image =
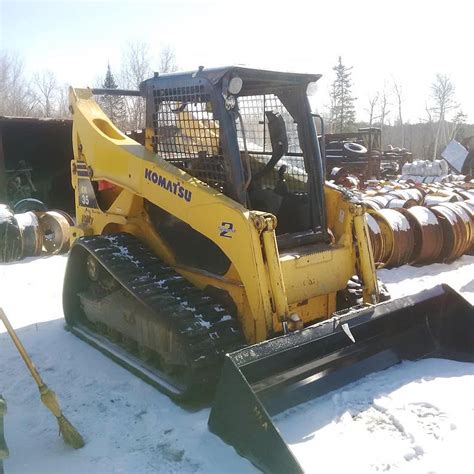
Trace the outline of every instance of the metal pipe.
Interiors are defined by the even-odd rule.
[[[117,89],[94,88],[92,88],[92,93],[95,95],[103,95],[126,96],[135,96],[139,97],[143,95],[141,93],[139,90]]]

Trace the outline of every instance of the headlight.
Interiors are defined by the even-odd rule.
[[[318,87],[318,84],[315,82],[310,82],[307,87],[306,94],[307,92],[307,96],[312,96],[316,95]]]
[[[234,95],[238,94],[241,90],[243,85],[243,82],[241,78],[237,76],[234,76],[229,82],[228,89],[228,93]]]

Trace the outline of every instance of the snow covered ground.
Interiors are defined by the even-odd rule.
[[[410,473],[472,473],[474,469],[471,449],[474,430],[474,364],[437,359],[427,359],[415,362],[404,362],[385,371],[372,374],[357,382],[321,398],[296,407],[280,415],[276,421],[281,432],[302,466],[309,472],[316,471],[319,465],[328,467],[329,472],[341,472],[368,473],[384,471]]]
[[[405,266],[388,270],[384,269],[378,271],[378,276],[387,286],[392,298],[398,298],[405,295],[416,293],[421,290],[430,288],[443,283],[446,283],[459,292],[474,305],[474,256],[464,256],[449,265],[443,264],[435,264],[417,267]]]
[[[85,437],[87,445],[79,451],[70,450],[58,437],[55,420],[40,402],[36,388],[4,330],[0,326],[0,391],[7,400],[9,411],[5,419],[10,458],[4,462],[5,473],[118,473],[141,472],[251,473],[257,470],[207,429],[208,408],[190,412],[179,406],[64,330],[61,302],[62,281],[66,257],[52,257],[0,266],[0,302],[49,386],[57,392],[64,412]],[[285,438],[308,471],[365,473],[377,471],[459,473],[474,471],[473,463],[469,461],[471,439],[474,433],[474,365],[440,360],[425,360],[416,363],[408,362],[371,376],[320,399],[295,408],[279,416],[278,422]],[[420,268],[406,267],[378,272],[394,297],[416,292],[442,282],[449,283],[474,303],[474,257],[465,257],[449,266],[438,264]]]

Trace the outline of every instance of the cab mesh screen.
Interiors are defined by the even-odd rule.
[[[209,95],[205,93],[204,86],[189,86],[179,88],[159,89],[153,91],[154,99],[153,128],[153,148],[157,154],[174,165],[218,190],[222,192],[225,186],[225,165],[219,138],[220,130],[218,120],[214,120]]]
[[[258,173],[272,157],[272,146],[268,121],[265,111],[269,111],[281,114],[285,122],[288,141],[288,153],[283,156],[272,170],[261,177],[260,184],[265,188],[273,188],[278,180],[278,170],[282,165],[286,165],[285,179],[290,191],[306,191],[307,175],[305,168],[302,151],[300,147],[296,124],[291,116],[277,96],[272,94],[248,96],[238,98],[239,108],[243,121],[252,174]],[[244,152],[244,139],[240,123],[237,121],[237,131],[240,150]]]

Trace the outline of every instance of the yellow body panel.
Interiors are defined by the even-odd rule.
[[[291,314],[296,313],[306,323],[330,316],[336,309],[336,292],[345,288],[349,278],[357,272],[365,284],[364,297],[367,302],[376,302],[378,291],[375,276],[375,271],[362,205],[353,202],[337,188],[328,186],[326,190],[328,223],[334,237],[334,243],[301,247],[279,254],[275,234],[276,218],[271,214],[248,210],[236,202],[162,159],[151,151],[121,133],[108,119],[93,99],[90,90],[71,89],[70,99],[73,110],[73,136],[74,158],[72,165],[72,183],[76,193],[76,210],[77,224],[72,233],[72,240],[84,235],[92,235],[121,231],[127,231],[146,241],[155,253],[196,286],[203,288],[209,285],[227,291],[235,303],[244,334],[249,343],[262,341],[282,331],[282,323]],[[230,269],[222,276],[176,264],[176,257],[152,225],[144,206],[144,200],[151,202],[187,224],[216,244],[231,261]],[[82,192],[91,182],[104,180],[115,185],[114,189],[100,192],[102,208],[89,205]],[[221,238],[220,231],[222,224],[227,222],[233,223],[232,238]],[[216,139],[212,134],[204,139]]]

